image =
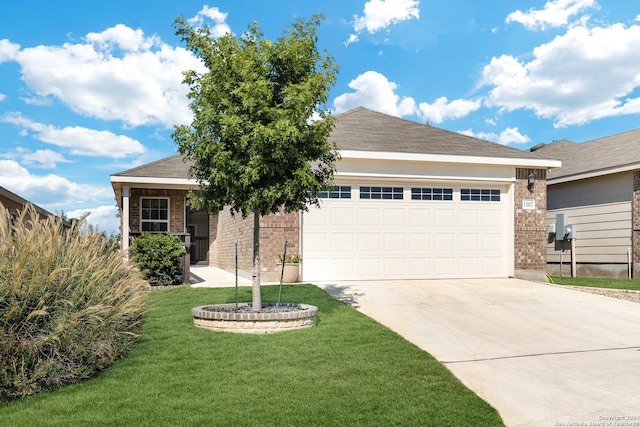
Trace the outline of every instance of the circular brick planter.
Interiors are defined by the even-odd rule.
[[[299,308],[280,312],[234,312],[236,304],[223,304],[194,307],[192,311],[195,326],[210,330],[227,332],[261,334],[307,328],[315,325],[318,308],[312,305],[292,303],[279,303],[283,307],[295,307]],[[276,303],[263,303],[262,307],[274,306]],[[238,307],[245,307],[251,304],[242,302]],[[207,309],[218,307],[220,311],[207,310]]]

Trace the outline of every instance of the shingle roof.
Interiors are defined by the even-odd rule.
[[[640,128],[629,131],[600,138],[579,144],[564,140],[552,143],[541,148],[536,152],[546,156],[550,156],[562,160],[562,167],[549,171],[548,178],[550,180],[577,176],[587,173],[605,173],[609,170],[628,167],[640,166]]]
[[[133,168],[113,175],[114,176],[145,177],[170,178],[179,178],[183,179],[188,177],[188,172],[192,164],[192,161],[185,161],[182,155],[178,154]]]
[[[548,157],[468,136],[381,113],[362,107],[336,115],[336,123],[329,138],[342,150],[407,153],[477,157],[492,157],[512,159],[555,159],[555,157]],[[181,154],[169,157],[112,175],[114,176],[168,178],[187,178],[191,162],[184,162]]]
[[[548,157],[472,137],[373,111],[363,107],[359,107],[352,110],[336,115],[336,124],[329,139],[334,141],[340,149],[347,150],[397,152],[423,154],[489,157],[524,159],[553,159],[553,157]]]

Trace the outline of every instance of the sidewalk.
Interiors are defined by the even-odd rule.
[[[236,283],[236,275],[221,269],[208,266],[198,265],[192,265],[190,268],[190,279],[192,287],[233,287]],[[252,281],[243,277],[238,276],[238,286],[252,286]]]

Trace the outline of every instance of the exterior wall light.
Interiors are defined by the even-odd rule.
[[[528,176],[528,182],[527,187],[530,192],[533,190],[535,182],[535,175],[532,171]]]

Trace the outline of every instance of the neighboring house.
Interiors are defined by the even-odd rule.
[[[575,224],[577,229],[575,257],[578,277],[627,277],[630,266],[636,270],[635,278],[640,267],[640,129],[634,130],[581,143],[564,140],[551,143],[535,151],[546,156],[561,159],[562,167],[548,172],[548,224],[554,224],[558,213],[565,213],[568,224]],[[560,242],[549,240],[547,257],[549,275],[571,275],[570,265],[571,257],[569,241]]]
[[[514,276],[544,280],[546,264],[546,169],[560,166],[560,162],[551,158],[478,139],[361,108],[336,115],[336,125],[329,138],[341,149],[332,191],[322,195],[321,209],[311,207],[309,212],[270,215],[261,219],[261,256],[264,281],[277,279],[276,258],[282,251],[285,240],[289,242],[289,252],[302,255],[301,281],[505,277]],[[145,230],[178,233],[189,232],[197,244],[192,249],[192,258],[230,271],[234,270],[236,241],[239,249],[239,269],[246,274],[251,271],[252,218],[232,217],[228,208],[218,213],[194,212],[185,205],[188,191],[197,189],[197,184],[188,177],[189,163],[184,163],[181,156],[175,156],[112,175],[111,180],[121,212],[123,247],[128,247],[131,236]]]
[[[0,186],[0,204],[9,210],[12,214],[16,215],[23,210],[27,204],[32,204],[37,212],[41,218],[45,218],[53,215],[53,214],[21,197],[14,193]]]

